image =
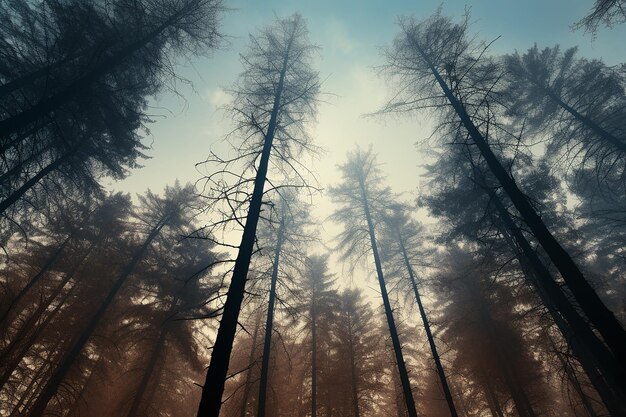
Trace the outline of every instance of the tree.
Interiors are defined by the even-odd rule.
[[[574,25],[574,29],[584,28],[586,32],[590,32],[595,35],[600,24],[604,24],[609,27],[611,27],[616,24],[624,23],[626,20],[626,2],[623,0],[595,0],[594,5],[589,14],[584,17]]]
[[[348,161],[340,167],[343,179],[341,184],[330,189],[331,199],[339,205],[330,218],[343,225],[344,229],[338,237],[338,247],[343,253],[343,257],[359,260],[371,252],[374,258],[375,267],[395,356],[406,406],[409,417],[417,417],[416,410],[407,370],[387,290],[382,268],[375,231],[375,224],[391,201],[390,189],[379,187],[382,177],[374,156],[371,150],[365,152],[358,149],[348,155]]]
[[[491,93],[501,77],[497,64],[483,55],[487,47],[467,40],[467,17],[460,23],[455,23],[437,13],[420,23],[408,18],[401,21],[401,33],[387,52],[388,65],[384,68],[397,82],[398,96],[386,106],[385,111],[405,112],[429,106],[447,110],[445,119],[446,126],[461,126],[470,142],[476,146],[489,169],[525,223],[558,270],[588,318],[596,327],[619,362],[620,381],[626,380],[626,363],[620,359],[626,357],[626,332],[613,313],[609,310],[589,283],[572,257],[550,231],[541,217],[495,153],[489,141],[498,129],[496,102]],[[500,133],[504,136],[511,133],[501,129]]]
[[[185,228],[189,226],[189,213],[186,209],[189,205],[194,194],[190,185],[182,189],[178,184],[175,188],[166,188],[165,197],[161,198],[149,192],[142,198],[142,211],[136,214],[138,219],[148,228],[147,233],[142,243],[138,246],[129,262],[122,268],[109,291],[89,320],[77,339],[71,343],[71,347],[64,356],[52,375],[43,388],[41,393],[30,410],[29,415],[35,417],[42,416],[48,404],[53,397],[62,381],[96,329],[120,290],[131,276],[149,249],[151,245],[160,235],[164,229],[176,235],[185,235]]]
[[[396,205],[384,219],[384,238],[382,247],[385,254],[386,261],[392,264],[401,265],[398,269],[404,269],[403,277],[407,277],[414,294],[436,368],[437,373],[449,410],[449,414],[453,417],[458,416],[450,388],[441,361],[426,313],[421,299],[413,266],[414,258],[425,258],[424,253],[420,253],[422,243],[423,227],[411,219],[402,205]]]
[[[280,19],[273,25],[262,30],[258,36],[251,36],[249,51],[242,56],[244,69],[234,93],[234,100],[230,108],[237,127],[236,131],[242,135],[243,139],[237,151],[237,157],[230,161],[219,159],[224,165],[221,171],[206,178],[208,185],[218,189],[210,199],[216,204],[223,203],[230,208],[221,224],[233,219],[243,223],[241,219],[245,216],[245,224],[226,299],[223,309],[198,412],[199,417],[219,415],[226,377],[239,314],[244,296],[247,277],[254,246],[270,164],[270,156],[274,154],[273,165],[296,171],[299,164],[297,157],[313,147],[305,132],[306,122],[313,117],[319,85],[317,73],[310,68],[311,55],[315,49],[308,41],[305,22],[301,16],[295,15],[289,18]],[[244,164],[243,175],[230,170],[239,163]],[[252,183],[254,188],[250,194],[247,189]],[[234,178],[235,184],[227,184]]]
[[[176,74],[170,63],[176,55],[188,52],[197,53],[215,48],[220,37],[216,25],[223,7],[220,0],[154,0],[136,1],[118,0],[111,2],[64,0],[45,1],[41,5],[10,0],[3,2],[3,17],[7,23],[1,30],[3,39],[0,56],[7,56],[7,67],[0,75],[3,91],[0,95],[0,146],[1,150],[0,213],[4,219],[2,227],[10,227],[10,220],[18,221],[36,203],[34,211],[43,211],[60,196],[76,193],[89,196],[101,190],[98,183],[102,175],[122,179],[144,154],[139,131],[149,121],[146,112],[147,98],[164,88],[167,81]]]

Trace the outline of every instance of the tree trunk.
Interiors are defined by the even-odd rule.
[[[354,339],[351,316],[348,314],[349,348],[350,361],[351,369],[351,388],[352,399],[353,417],[360,417],[359,403],[358,394],[358,384],[357,371],[354,348]]]
[[[500,403],[490,381],[484,380],[486,381],[482,384],[484,389],[485,394],[489,408],[493,417],[505,417],[501,407]]]
[[[4,200],[0,204],[0,216],[10,207],[17,202],[23,195],[40,181],[48,175],[60,168],[62,164],[68,160],[78,149],[78,146],[77,146],[43,168],[34,176],[25,182],[21,187],[14,191]]]
[[[284,217],[279,227],[276,248],[275,248],[270,290],[265,332],[261,370],[259,387],[258,406],[257,417],[265,417],[266,411],[266,406],[267,386],[270,360],[271,346],[271,342],[273,330],[273,321],[275,306],[276,292],[276,288],[279,270],[279,265],[285,231],[284,228]]]
[[[259,330],[260,326],[261,312],[260,308],[256,315],[255,320],[255,324],[251,344],[251,348],[248,363],[250,368],[248,370],[246,374],[246,380],[244,385],[244,389],[242,401],[242,406],[241,410],[240,417],[246,417],[247,413],[247,406],[252,384],[252,371],[253,373],[252,365],[256,360],[255,356],[256,354],[256,348]]]
[[[161,329],[159,337],[148,361],[148,363],[134,397],[133,402],[127,414],[127,417],[135,417],[139,414],[142,403],[147,389],[158,361],[164,348],[167,335],[168,334],[167,329]]]
[[[463,106],[457,99],[428,57],[421,48],[415,39],[410,39],[420,54],[427,63],[433,75],[470,136],[480,151],[492,172],[522,217],[559,271],[578,302],[585,313],[601,334],[613,352],[616,358],[626,358],[626,332],[612,312],[606,307],[591,285],[587,281],[582,273],[572,258],[551,233],[543,221],[494,154],[486,140],[476,127]],[[622,363],[619,370],[620,381],[626,382],[626,364]]]
[[[312,335],[312,349],[311,353],[312,357],[312,364],[311,371],[312,375],[311,390],[312,390],[311,397],[311,417],[316,417],[317,411],[317,322],[316,324],[317,319],[316,315],[317,313],[316,308],[315,291],[313,295],[311,312],[312,324],[311,322],[312,327],[311,329]]]
[[[379,254],[377,244],[374,227],[370,212],[368,199],[362,177],[359,182],[362,202],[367,222],[370,239],[371,248],[373,253],[375,265],[386,317],[389,329],[403,391],[406,406],[409,417],[417,417],[417,413],[404,358],[396,327],[390,302],[385,283]]]
[[[442,388],[452,417],[458,417],[458,416],[449,385],[436,346],[426,314],[425,310],[423,306],[412,267],[411,265],[399,229],[397,232],[400,246],[403,258],[416,299],[421,317],[435,364]]]
[[[271,151],[280,108],[285,76],[288,68],[289,56],[293,39],[292,37],[285,54],[282,65],[278,84],[261,156],[254,184],[254,188],[232,277],[213,349],[198,411],[197,417],[218,417],[220,412],[222,397],[239,315],[245,291],[246,281],[255,240],[257,227],[262,203],[263,191],[265,185]]]
[[[115,283],[79,337],[64,357],[50,379],[44,387],[41,394],[33,406],[29,414],[30,417],[40,417],[44,414],[47,404],[55,394],[59,386],[72,365],[79,355],[117,294],[142,258],[144,254],[152,242],[157,236],[168,220],[163,218],[152,230],[140,248],[135,253],[131,260],[122,271]]]

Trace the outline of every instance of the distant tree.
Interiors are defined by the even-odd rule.
[[[226,207],[220,225],[234,220],[243,226],[243,233],[220,323],[209,366],[198,413],[199,417],[219,415],[229,362],[256,237],[257,228],[264,200],[265,187],[267,183],[274,187],[280,186],[280,180],[268,181],[268,170],[270,166],[270,156],[274,155],[271,163],[280,170],[291,172],[298,178],[304,178],[297,170],[307,170],[298,159],[304,152],[313,148],[306,131],[306,124],[314,117],[319,84],[317,72],[311,70],[310,61],[315,47],[309,43],[304,19],[299,14],[288,18],[280,19],[273,25],[262,30],[258,36],[251,36],[249,49],[242,57],[244,68],[234,92],[234,101],[230,107],[236,127],[236,133],[243,135],[234,160],[223,160],[214,155],[210,159],[223,165],[220,171],[207,177],[207,187],[214,190],[209,198],[216,213],[220,204]],[[242,173],[236,173],[242,164]]]
[[[401,271],[401,276],[407,277],[416,300],[421,318],[440,382],[449,410],[449,414],[453,417],[458,416],[450,388],[436,345],[418,287],[418,280],[413,269],[415,261],[423,263],[427,255],[423,248],[423,226],[411,219],[401,204],[392,207],[388,215],[384,216],[382,245],[385,261],[392,264]]]
[[[392,201],[392,197],[389,188],[385,188],[380,185],[383,179],[372,150],[364,151],[358,149],[348,155],[348,160],[345,164],[340,166],[343,182],[336,186],[330,188],[331,199],[339,206],[331,216],[332,220],[343,225],[344,229],[338,237],[338,248],[345,259],[360,261],[370,253],[373,254],[376,271],[392,343],[406,407],[409,417],[417,417],[416,410],[408,374],[388,293],[382,267],[376,234],[376,225]]]

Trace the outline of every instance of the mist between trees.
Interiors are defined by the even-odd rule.
[[[150,152],[144,140],[151,122],[149,99],[183,81],[176,62],[227,47],[228,28],[221,25],[223,14],[235,12],[220,0],[0,0],[0,245],[3,249],[0,282],[0,416],[334,417],[626,416],[626,291],[624,239],[626,232],[626,68],[583,57],[575,47],[529,45],[529,49],[501,55],[492,51],[494,40],[477,36],[468,14],[450,18],[439,8],[431,16],[399,18],[395,39],[384,39],[379,76],[389,89],[386,103],[366,116],[379,119],[430,117],[436,125],[429,139],[432,155],[418,192],[398,194],[388,182],[375,148],[356,145],[338,168],[333,184],[320,184],[314,161],[325,156],[311,129],[327,92],[316,66],[321,47],[311,42],[306,20],[300,13],[280,17],[251,33],[223,110],[232,129],[224,140],[225,152],[214,151],[196,165],[204,175],[193,185],[174,181],[160,193],[149,190],[135,198],[103,186],[109,180],[126,178]],[[571,27],[598,37],[599,26],[624,23],[624,0],[597,0],[589,14]],[[332,201],[332,214],[316,219],[313,208],[323,197]],[[331,242],[322,239],[324,223],[340,230]],[[418,220],[417,211],[428,213],[427,225]]]

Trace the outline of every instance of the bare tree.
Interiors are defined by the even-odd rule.
[[[243,137],[236,151],[237,156],[231,160],[225,160],[212,156],[211,161],[223,164],[220,171],[207,177],[207,187],[214,190],[208,198],[214,208],[222,204],[224,217],[217,224],[222,225],[234,220],[243,227],[243,232],[219,326],[198,412],[199,417],[219,415],[227,372],[239,314],[245,293],[245,288],[256,237],[257,227],[264,202],[264,193],[267,182],[274,189],[281,186],[278,178],[274,181],[268,178],[270,163],[280,172],[292,172],[296,178],[301,179],[300,186],[307,186],[301,171],[307,170],[298,159],[304,152],[314,149],[306,133],[306,124],[314,116],[316,100],[319,89],[318,75],[310,66],[311,57],[315,47],[309,43],[304,19],[299,14],[288,18],[278,19],[275,24],[264,29],[256,36],[251,36],[249,49],[242,57],[244,70],[233,93],[234,101],[230,107],[236,127],[235,132]],[[243,172],[237,172],[240,167]]]

